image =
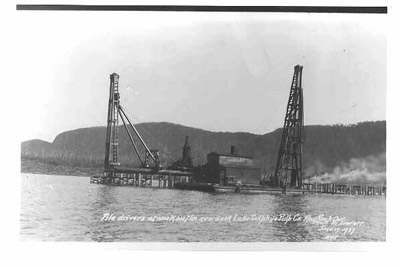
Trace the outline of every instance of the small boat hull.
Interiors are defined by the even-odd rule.
[[[255,185],[250,186],[246,185],[240,186],[228,186],[214,185],[215,192],[220,193],[231,193],[252,194],[272,194],[276,193],[277,194],[281,194],[283,189],[279,188],[273,188]]]

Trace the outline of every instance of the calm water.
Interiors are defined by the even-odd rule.
[[[287,196],[279,195],[261,195],[217,194],[167,189],[156,189],[109,186],[90,184],[88,177],[75,177],[22,174],[21,225],[21,240],[67,241],[109,241],[138,242],[142,241],[165,242],[234,242],[238,241],[249,242],[298,241],[385,241],[386,215],[386,199],[381,197],[310,195]]]

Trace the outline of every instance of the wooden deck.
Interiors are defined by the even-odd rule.
[[[285,187],[271,187],[259,185],[229,185],[225,186],[216,184],[194,182],[194,173],[176,170],[160,170],[156,171],[148,169],[128,169],[118,169],[118,173],[115,173],[114,176],[94,176],[90,178],[90,183],[95,184],[101,184],[119,186],[127,186],[151,188],[158,188],[203,191],[204,192],[227,193],[256,194],[285,194],[289,195],[298,194],[309,194],[354,195],[377,196],[386,196],[386,185],[372,185],[364,184],[360,185],[329,183],[303,183],[302,188],[292,188],[288,185]]]

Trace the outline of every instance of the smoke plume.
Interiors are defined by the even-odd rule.
[[[321,173],[320,171],[324,169],[324,165],[321,163],[316,163],[316,165],[306,170],[306,176],[310,177],[305,181],[312,182],[346,183],[353,184],[366,184],[377,183],[382,184],[386,183],[386,153],[382,153],[375,156],[369,156],[362,158],[353,158],[348,162],[335,167],[332,172],[327,172]]]

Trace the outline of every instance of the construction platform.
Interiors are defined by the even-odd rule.
[[[119,186],[128,186],[150,188],[177,189],[182,190],[190,190],[214,193],[227,193],[250,194],[283,194],[288,195],[311,194],[350,195],[377,196],[386,196],[386,186],[378,185],[356,185],[328,183],[303,183],[302,188],[280,187],[271,187],[259,185],[222,185],[210,183],[193,181],[194,173],[169,170],[161,170],[158,174],[143,169],[141,173],[133,173],[118,177],[94,176],[90,178],[90,183],[95,184],[101,184]],[[141,169],[134,169],[138,171]]]
[[[175,170],[170,170],[166,169],[162,170],[156,170],[144,168],[119,168],[112,171],[112,175],[106,174],[102,176],[92,176],[90,179],[90,183],[95,184],[101,184],[121,186],[151,187],[152,188],[166,188],[173,189],[176,182],[193,183],[194,173],[190,172]]]

